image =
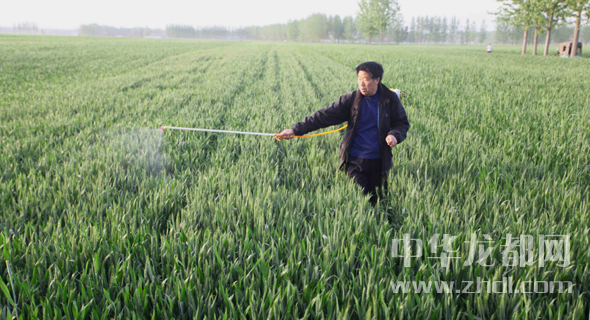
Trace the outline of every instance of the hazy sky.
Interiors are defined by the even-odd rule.
[[[358,0],[306,0],[292,1],[270,0],[252,0],[246,1],[232,0],[204,1],[200,0],[190,1],[170,0],[166,1],[138,0],[104,0],[100,1],[68,0],[0,0],[0,26],[10,27],[19,22],[33,22],[43,29],[55,28],[62,29],[74,29],[83,24],[95,23],[119,27],[140,27],[163,28],[168,24],[186,24],[196,26],[208,26],[217,25],[237,27],[255,25],[266,25],[276,23],[284,23],[292,20],[304,18],[313,13],[319,12],[329,15],[356,15],[358,8]],[[457,16],[463,23],[466,18],[478,20],[478,28],[481,20],[485,19],[489,30],[493,25],[494,16],[488,15],[487,11],[495,11],[498,7],[497,0],[398,0],[405,21],[408,25],[412,16]]]

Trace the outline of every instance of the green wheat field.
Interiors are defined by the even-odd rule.
[[[41,319],[590,319],[590,60],[520,55],[519,48],[495,46],[492,54],[485,53],[485,46],[382,46],[225,41],[206,41],[1,35],[0,50],[0,319]],[[341,133],[279,142],[272,137],[163,130],[159,126],[170,126],[277,133],[356,88],[355,66],[370,59],[384,64],[383,84],[406,91],[404,103],[411,125],[407,139],[393,149],[394,167],[388,175],[389,193],[374,207],[344,172],[337,172]],[[454,290],[422,292],[398,290],[397,283],[454,281]],[[527,284],[527,292],[476,290],[475,280],[500,281],[509,277],[515,289]],[[568,291],[547,290],[533,291],[533,282],[563,282]],[[518,247],[507,250],[509,241],[532,238],[525,257]],[[560,243],[550,256],[546,246],[550,238]],[[473,243],[478,245],[470,262]]]

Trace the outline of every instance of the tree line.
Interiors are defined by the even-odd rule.
[[[553,29],[559,26],[567,25],[573,23],[574,27],[571,39],[574,44],[578,44],[580,37],[581,23],[590,19],[590,0],[497,0],[502,3],[501,9],[496,13],[498,23],[510,27],[521,28],[523,32],[522,55],[526,54],[529,30],[534,30],[533,43],[533,55],[537,54],[538,37],[543,30],[546,38],[545,40],[544,55],[547,56]],[[573,52],[572,57],[577,56]]]
[[[190,25],[169,25],[164,29],[134,28],[127,29],[95,25],[84,25],[80,27],[80,35],[101,36],[160,37],[177,38],[265,40],[283,41],[366,43],[370,44],[374,41],[393,43],[439,44],[478,44],[489,42],[512,44],[522,40],[524,55],[527,44],[532,41],[534,54],[539,43],[538,37],[545,36],[545,55],[552,40],[552,31],[558,31],[553,40],[564,41],[573,38],[566,35],[572,23],[576,26],[572,32],[576,38],[588,42],[590,37],[588,27],[581,33],[581,22],[588,20],[590,0],[497,0],[503,4],[497,15],[495,32],[487,31],[487,25],[485,20],[480,23],[469,19],[461,21],[455,17],[428,16],[414,17],[407,24],[404,20],[397,0],[360,0],[357,16],[334,16],[316,13],[299,20],[292,20],[283,24],[230,28],[219,26],[196,28]],[[534,32],[533,41],[527,35]]]
[[[96,25],[81,25],[79,33],[83,36],[165,37],[170,38],[216,39],[268,40],[275,41],[322,42],[328,41],[338,43],[372,43],[373,39],[383,43],[453,44],[481,43],[492,36],[486,30],[485,20],[480,26],[476,26],[476,22],[468,19],[463,23],[455,17],[448,19],[444,17],[431,17],[427,16],[412,18],[410,26],[404,26],[402,16],[398,14],[394,21],[381,30],[371,28],[366,21],[361,21],[358,17],[346,16],[342,18],[338,15],[330,16],[320,13],[315,13],[304,19],[290,21],[284,24],[276,24],[265,26],[252,26],[233,29],[221,26],[198,28],[188,25],[168,25],[165,29],[133,28],[118,28]]]
[[[130,28],[119,28],[108,26],[104,26],[96,24],[90,24],[86,25],[81,25],[79,29],[79,36],[100,36],[123,37],[144,37],[155,36],[159,35],[163,37],[162,30],[158,29],[153,29],[140,27]]]
[[[254,26],[234,29],[221,26],[215,26],[198,28],[188,25],[169,25],[165,29],[139,28],[118,28],[96,25],[82,25],[78,32],[80,36],[145,37],[170,38],[256,40],[317,42],[356,43],[369,43],[369,39],[365,37],[357,28],[357,21],[351,16],[343,17],[314,14],[314,19],[306,19],[291,21],[285,24],[275,24],[267,26]],[[478,44],[490,42],[514,45],[523,42],[524,28],[514,26],[504,21],[497,21],[496,31],[486,31],[486,20],[479,24],[472,20],[461,21],[455,17],[426,16],[412,18],[408,26],[404,26],[402,21],[398,21],[383,34],[383,42],[391,43],[426,44]],[[560,24],[552,30],[551,43],[570,41],[574,29],[572,25]],[[579,42],[590,43],[590,26],[580,27],[580,33]],[[532,36],[534,30],[532,26],[528,31],[527,45],[533,45]],[[544,29],[538,31],[539,44],[543,44],[546,34]],[[377,40],[379,36],[375,35],[373,40]]]
[[[515,27],[503,22],[498,22],[493,35],[493,39],[494,43],[498,43],[512,45],[522,45],[524,40],[524,29],[521,27]],[[565,24],[553,28],[551,34],[551,44],[553,45],[558,43],[572,41],[572,36],[574,32],[574,26]],[[581,26],[579,31],[580,35],[578,41],[590,45],[590,26]],[[537,37],[537,45],[544,46],[546,38],[546,30],[539,30]],[[534,27],[530,27],[527,34],[526,43],[528,47],[534,44],[533,33],[534,35]]]
[[[83,25],[80,29],[80,35],[91,36],[131,36],[136,37],[157,35],[172,38],[201,38],[267,40],[313,42],[325,41],[355,43],[366,43],[371,44],[374,39],[378,38],[381,45],[384,41],[396,43],[404,42],[415,43],[475,43],[477,38],[482,43],[488,35],[484,30],[478,33],[475,22],[466,21],[464,27],[456,17],[449,20],[445,17],[423,17],[413,18],[410,26],[405,26],[399,5],[396,0],[360,0],[357,16],[330,16],[320,13],[313,14],[303,19],[289,21],[288,23],[265,26],[252,26],[233,29],[222,27],[196,28],[189,25],[168,25],[165,30],[141,28],[128,29],[94,25]],[[485,21],[481,28],[485,28]]]
[[[40,29],[39,28],[37,24],[32,22],[23,22],[25,23],[20,23],[13,25],[13,32],[16,33],[38,33]]]

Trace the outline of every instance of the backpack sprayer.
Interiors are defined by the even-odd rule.
[[[248,135],[267,136],[273,136],[276,140],[281,141],[282,136],[278,133],[266,133],[248,132],[238,131],[222,130],[210,129],[192,128],[169,126],[161,126],[160,128],[163,132],[167,129],[176,130],[192,131],[211,132],[217,133],[236,134]],[[348,126],[346,125],[338,129],[326,132],[316,134],[308,135],[299,135],[301,136],[294,135],[291,137],[298,137],[296,138],[307,137],[314,137],[318,136],[332,133],[340,131],[346,128]],[[389,89],[392,91],[398,96],[402,103],[406,94],[405,92],[399,89]]]

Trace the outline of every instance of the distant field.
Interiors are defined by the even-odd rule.
[[[24,36],[1,36],[0,41],[0,290],[0,319],[15,317],[16,307],[23,319],[204,319],[227,318],[256,319],[335,318],[366,319],[589,319],[590,300],[590,60],[521,55],[518,47],[495,47],[491,55],[483,47],[385,46]],[[407,140],[394,149],[394,167],[389,174],[390,196],[373,208],[352,181],[337,169],[341,133],[279,142],[271,137],[245,136],[158,130],[161,125],[277,133],[356,88],[355,66],[369,59],[384,64],[384,84],[408,92],[404,103],[411,125]],[[530,293],[507,292],[500,283],[489,293],[484,282],[478,294],[475,281],[500,281],[510,278],[514,290],[525,286]],[[396,284],[432,280],[431,293],[402,292]],[[570,292],[543,289],[544,282],[572,284]],[[507,238],[517,239],[530,239],[529,247],[506,248]],[[402,239],[411,237],[411,252],[401,245],[395,254],[394,239]],[[435,292],[441,281],[455,282],[452,292]],[[440,257],[446,251],[453,257],[448,267]],[[418,240],[423,241],[423,254],[417,254]]]

